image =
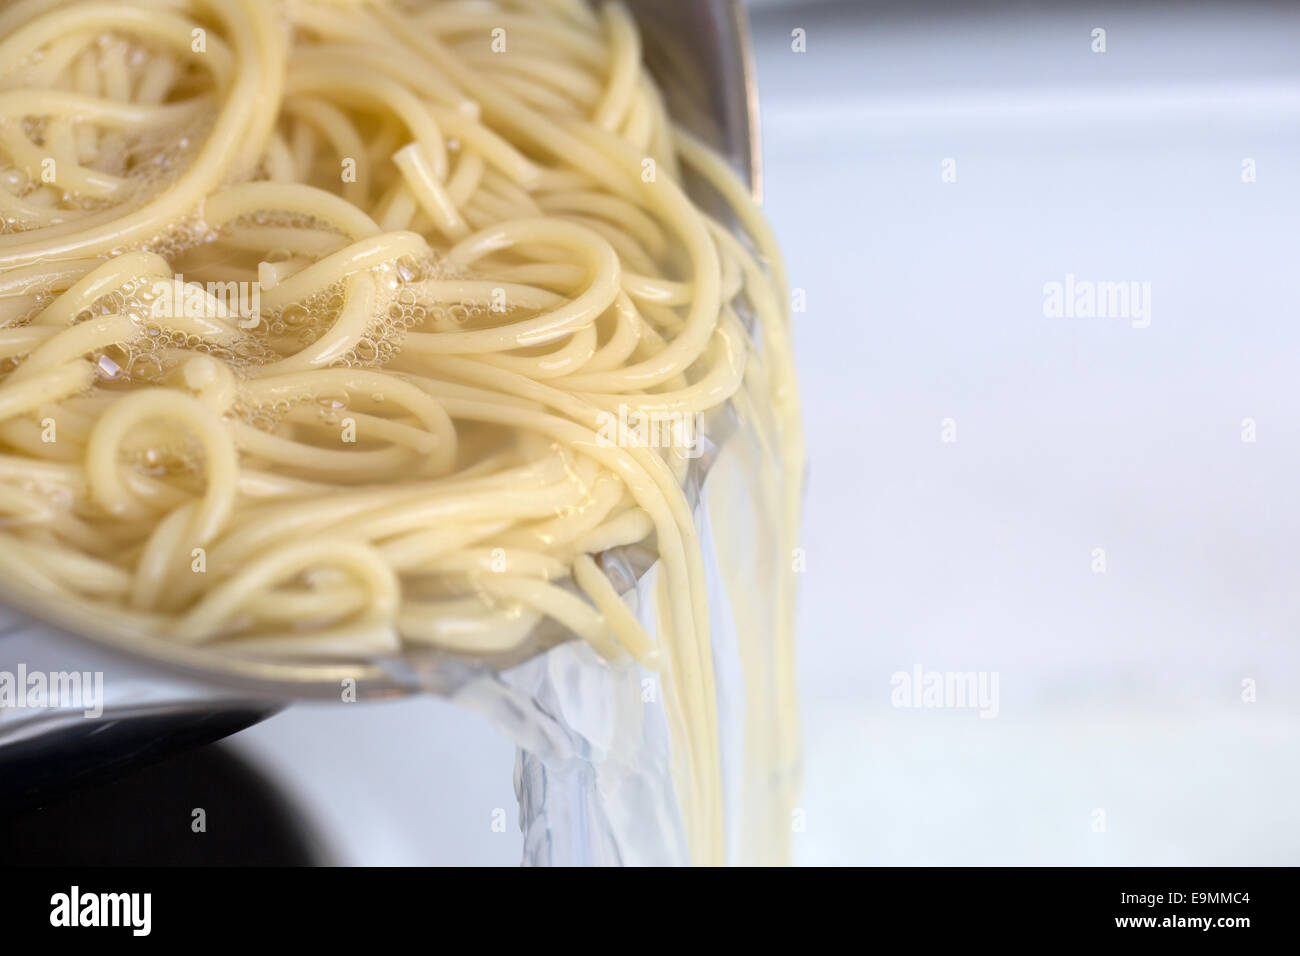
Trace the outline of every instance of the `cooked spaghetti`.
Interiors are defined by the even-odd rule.
[[[794,548],[802,454],[782,263],[764,220],[726,163],[674,125],[642,64],[638,31],[622,7],[565,1],[480,3],[221,0],[19,1],[0,6],[0,573],[46,606],[77,606],[115,627],[242,657],[360,661],[426,647],[487,658],[517,649],[542,620],[551,618],[610,660],[628,657],[664,675],[681,806],[694,861],[724,859],[717,708],[703,556],[684,484],[701,415],[731,403],[759,435],[761,482],[783,556]],[[777,713],[780,732],[746,744],[747,778],[793,762],[792,586],[786,579],[769,594],[752,594],[781,629],[761,665],[775,676],[747,683],[747,710]],[[609,580],[601,555],[632,544],[652,549],[659,562],[660,610],[650,635]],[[688,168],[727,201],[738,225],[706,216],[680,185]],[[783,859],[787,838],[776,832],[752,861]]]

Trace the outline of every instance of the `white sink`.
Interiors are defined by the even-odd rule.
[[[788,251],[792,285],[806,290],[808,312],[795,316],[811,461],[801,622],[801,674],[808,746],[802,863],[1182,864],[1300,863],[1300,824],[1292,799],[1300,778],[1300,381],[1300,310],[1296,296],[1300,185],[1300,8],[1243,4],[1173,9],[1122,4],[1104,13],[1034,13],[986,3],[957,16],[942,7],[861,4],[763,5],[756,15],[770,213]],[[915,669],[999,674],[1000,713],[892,708],[890,676]],[[1150,318],[1046,318],[1043,286],[1077,280],[1150,283]],[[806,30],[807,53],[790,51],[792,29]],[[1107,52],[1091,52],[1095,27],[1106,30]],[[1256,182],[1242,182],[1243,159],[1254,160]],[[1094,548],[1104,548],[1105,574],[1093,573]],[[942,420],[951,418],[957,441],[942,442]],[[1255,420],[1255,442],[1243,442],[1243,419]],[[1255,703],[1241,700],[1245,679],[1255,680]],[[955,160],[956,182],[943,181],[944,159]]]

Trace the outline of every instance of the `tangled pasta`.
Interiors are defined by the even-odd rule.
[[[230,656],[358,661],[424,646],[481,657],[512,652],[549,618],[612,660],[628,656],[665,676],[689,843],[698,863],[723,859],[722,785],[704,563],[684,480],[697,447],[692,437],[699,415],[741,402],[760,432],[784,555],[793,544],[802,458],[781,261],[763,218],[724,162],[672,123],[642,61],[636,26],[622,7],[565,1],[480,3],[221,0],[21,0],[0,6],[0,571],[44,602],[90,607],[100,620]],[[600,556],[623,545],[651,548],[661,564],[656,634],[647,633],[610,581]],[[768,598],[784,629],[772,703],[793,720],[789,582]],[[706,216],[680,185],[688,168],[724,198],[741,228]],[[788,739],[760,759],[790,762]]]

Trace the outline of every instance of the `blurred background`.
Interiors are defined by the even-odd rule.
[[[807,754],[798,862],[809,864],[1300,864],[1300,823],[1293,799],[1300,783],[1300,415],[1297,235],[1300,213],[1300,11],[1295,4],[763,3],[751,4],[764,127],[766,205],[807,308],[793,316],[810,451],[800,623],[800,674]],[[330,859],[346,864],[517,864],[521,851],[512,783],[514,748],[481,719],[435,699],[355,708],[300,705],[232,738],[228,746],[271,775]],[[917,671],[997,675],[997,717],[969,708],[895,708],[893,675]],[[1070,319],[1046,315],[1044,285],[1069,281],[1139,283],[1147,314]]]

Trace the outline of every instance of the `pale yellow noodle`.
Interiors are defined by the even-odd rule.
[[[685,485],[708,415],[728,407],[753,436],[747,460],[769,534],[761,567],[784,569],[797,542],[803,450],[790,344],[787,279],[770,228],[727,163],[673,124],[643,64],[636,22],[618,3],[400,0],[24,0],[0,5],[0,578],[51,603],[89,608],[102,622],[232,656],[358,663],[426,649],[489,659],[518,650],[547,618],[603,656],[662,676],[677,796],[693,862],[786,862],[798,771],[791,574],[756,582],[736,618],[745,678],[745,789],[725,800],[705,558]],[[631,584],[611,562],[620,547],[658,556],[655,627],[648,631],[612,582]],[[701,175],[732,213],[722,222],[705,215],[680,182],[683,165]],[[727,847],[724,807],[744,815],[744,845]],[[722,569],[733,603],[744,588],[735,561]]]

